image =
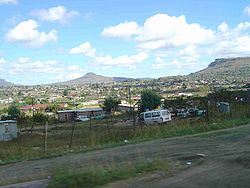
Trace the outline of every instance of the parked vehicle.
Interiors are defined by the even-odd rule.
[[[76,119],[76,121],[89,121],[91,119],[89,117],[85,116],[78,116]]]
[[[140,119],[143,123],[148,124],[159,124],[164,122],[171,121],[171,114],[169,110],[165,109],[163,110],[157,110],[144,112],[140,114]]]

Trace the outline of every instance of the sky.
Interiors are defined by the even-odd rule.
[[[207,0],[136,0],[54,0],[44,1],[30,0],[0,0],[0,77],[13,83],[31,85],[35,84],[52,83],[78,78],[89,72],[93,72],[105,76],[114,76],[138,78],[147,77],[157,78],[165,76],[184,75],[206,68],[214,59],[219,58],[250,56],[250,3],[245,0],[219,0],[215,1]]]

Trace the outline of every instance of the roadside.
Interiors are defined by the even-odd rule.
[[[73,154],[47,159],[20,162],[18,163],[0,166],[0,181],[2,185],[18,182],[23,182],[33,180],[46,178],[52,175],[57,169],[76,169],[87,168],[105,164],[119,164],[128,161],[148,160],[165,159],[174,161],[178,161],[184,166],[188,166],[189,168],[173,175],[169,178],[160,177],[158,181],[148,182],[144,187],[150,186],[160,187],[172,182],[171,187],[177,187],[182,185],[177,183],[186,180],[187,187],[195,183],[206,183],[212,187],[211,180],[216,180],[223,184],[224,178],[226,183],[233,181],[234,183],[235,178],[240,178],[243,185],[250,182],[249,176],[250,160],[249,161],[250,153],[249,143],[250,141],[250,124],[238,127],[188,136],[173,138],[155,140],[137,144],[134,144],[83,153]],[[188,164],[190,156],[194,156],[201,153],[206,155],[202,164],[193,166]],[[132,186],[134,180],[125,180],[130,182]],[[201,178],[197,178],[197,175],[202,176]],[[220,177],[220,182],[217,177]]]

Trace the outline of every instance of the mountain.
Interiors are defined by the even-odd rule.
[[[5,80],[0,78],[0,86],[13,86],[14,84],[10,82],[8,82]]]
[[[91,73],[88,73],[82,77],[75,79],[63,82],[55,83],[58,85],[78,85],[94,83],[101,83],[118,82],[122,82],[132,80],[134,79],[122,77],[107,77],[95,74],[96,73],[89,72]]]
[[[236,58],[223,58],[215,59],[215,61],[209,64],[207,68],[204,69],[195,73],[190,74],[189,77],[191,77],[195,79],[213,79],[234,80],[239,80],[250,81],[250,57],[238,57]]]

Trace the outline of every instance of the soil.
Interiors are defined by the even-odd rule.
[[[235,188],[233,187],[241,188],[250,187],[250,125],[246,125],[239,127],[200,134],[175,138],[166,139],[162,139],[130,145],[128,139],[128,145],[100,150],[84,153],[70,154],[53,158],[21,162],[7,165],[0,166],[0,184],[2,185],[14,182],[23,182],[32,180],[43,179],[51,175],[56,169],[65,168],[70,168],[74,169],[81,168],[88,168],[92,165],[115,164],[119,164],[128,161],[136,163],[139,159],[148,160],[163,159],[170,160],[179,164],[179,168],[168,172],[156,172],[152,174],[142,175],[122,181],[112,183],[104,187],[117,188],[128,187],[153,187],[190,188],[203,187],[207,188],[216,187]],[[46,187],[46,182],[43,186]]]

